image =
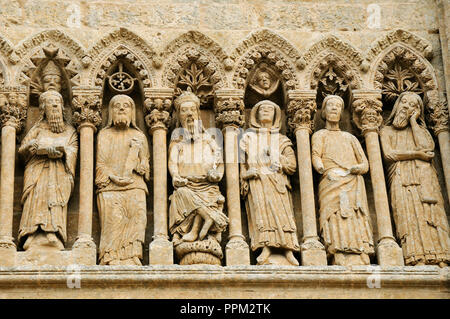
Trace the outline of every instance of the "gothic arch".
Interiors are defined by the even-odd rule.
[[[211,76],[211,83],[215,89],[226,86],[225,65],[227,59],[227,55],[219,45],[213,40],[202,33],[197,31],[188,31],[169,43],[164,50],[162,54],[164,61],[162,76],[162,84],[164,87],[175,88],[177,84],[177,80],[182,71],[193,61],[198,62]]]
[[[43,47],[53,47],[59,49],[59,55],[64,61],[64,70],[69,81],[74,85],[79,85],[81,82],[81,70],[88,65],[90,61],[83,46],[63,31],[54,29],[50,29],[38,33],[22,41],[10,55],[9,60],[14,64],[18,64],[18,70],[15,76],[14,83],[24,85],[28,84],[34,72],[38,66],[35,62],[40,60],[44,56]]]
[[[92,59],[88,72],[88,77],[87,81],[90,86],[102,86],[107,75],[107,71],[119,57],[124,57],[135,69],[144,88],[155,86],[155,77],[153,67],[155,52],[144,40],[131,31],[125,28],[120,28],[110,33],[97,42],[94,46],[89,49],[89,55]]]
[[[329,35],[311,46],[302,57],[302,63],[305,69],[305,79],[304,84],[307,89],[317,89],[319,80],[328,67],[332,66],[343,76],[352,89],[359,89],[363,87],[363,82],[361,77],[360,70],[367,71],[367,67],[361,53],[350,44],[333,35]]]
[[[243,41],[234,50],[230,57],[231,63],[234,63],[232,81],[232,86],[239,89],[245,89],[247,85],[250,70],[264,60],[268,61],[279,73],[284,84],[285,93],[289,90],[299,88],[299,81],[296,72],[296,67],[299,67],[300,55],[297,49],[285,39],[279,35],[267,29],[257,31],[253,32]]]
[[[406,61],[425,90],[425,91],[432,90],[437,90],[438,86],[436,76],[433,67],[423,54],[427,51],[418,51],[417,49],[402,41],[400,42],[395,42],[384,48],[383,50],[379,51],[377,56],[373,58],[373,61],[370,68],[369,77],[369,84],[373,86],[376,89],[382,89],[382,82],[387,71],[387,64],[393,59],[400,54],[405,61]]]

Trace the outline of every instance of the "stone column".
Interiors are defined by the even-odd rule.
[[[226,189],[226,202],[229,221],[229,236],[225,254],[227,266],[236,265],[250,265],[250,254],[249,247],[242,233],[242,227],[240,197],[239,155],[238,138],[240,128],[244,123],[244,104],[243,100],[244,94],[243,90],[229,89],[216,90],[215,103],[216,123],[222,130],[224,138],[224,153],[225,167]]]
[[[22,129],[27,112],[25,88],[11,88],[0,93],[2,105],[0,107],[1,141],[1,169],[0,192],[0,265],[5,266],[13,266],[15,262],[16,247],[12,236],[13,220],[14,190],[14,181],[16,145],[16,134]]]
[[[167,180],[167,134],[170,121],[170,116],[173,94],[173,89],[152,88],[145,91],[145,107],[147,114],[145,118],[146,123],[149,128],[149,132],[152,136],[153,148],[153,190],[154,198],[153,202],[154,224],[154,231],[153,240],[149,247],[149,263],[152,265],[164,265],[173,264],[174,260],[173,253],[173,245],[168,236],[168,203]]]
[[[94,135],[102,121],[100,113],[101,107],[100,88],[90,88],[78,87],[73,90],[74,97],[73,100],[74,114],[73,119],[78,128],[80,149],[80,180],[78,230],[78,236],[72,248],[75,262],[80,264],[91,265],[96,265],[96,246],[92,238],[92,220],[94,193]]]
[[[384,266],[403,266],[404,263],[402,250],[395,240],[392,229],[388,198],[384,173],[378,131],[383,119],[380,113],[382,109],[381,94],[376,91],[374,92],[370,91],[364,92],[358,91],[353,93],[354,101],[352,105],[354,122],[362,132],[365,139],[370,169],[371,180],[373,189],[378,231],[377,257],[379,265]]]
[[[448,198],[450,201],[450,143],[449,120],[449,114],[447,101],[442,101],[442,99],[439,99],[437,91],[431,91],[426,94],[427,107],[430,111],[431,126],[434,133],[438,140],[442,163],[445,180],[447,191]]]
[[[299,176],[302,214],[303,236],[301,247],[301,261],[303,266],[318,265],[327,265],[327,261],[325,249],[323,245],[319,240],[317,228],[313,181],[311,157],[310,135],[312,132],[313,120],[313,116],[316,109],[316,91],[307,91],[293,90],[288,92],[288,122],[295,134],[297,142],[297,155]]]

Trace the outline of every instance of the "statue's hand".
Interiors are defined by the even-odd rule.
[[[217,170],[215,169],[210,169],[207,174],[207,178],[209,182],[214,182],[212,183],[219,182],[221,178],[221,177]]]
[[[274,162],[272,162],[270,166],[270,169],[275,172],[279,172],[281,170],[282,166],[280,162],[276,161]]]
[[[142,140],[139,139],[135,137],[131,139],[130,143],[130,147],[133,148],[138,148],[138,149],[142,147],[143,145],[143,144]]]
[[[421,150],[423,151],[418,151],[418,155],[421,160],[426,161],[430,161],[432,160],[434,156],[434,152],[430,150]]]
[[[173,186],[176,187],[183,187],[183,186],[187,185],[188,181],[188,180],[179,176],[175,176],[174,178],[173,176]]]
[[[324,174],[325,170],[324,165],[322,163],[318,163],[316,169],[319,174]]]
[[[111,181],[113,181],[116,185],[121,186],[126,186],[133,183],[134,181],[135,180],[129,177],[121,177],[113,175],[110,175],[109,177]]]
[[[52,146],[51,146],[47,148],[48,157],[52,159],[58,159],[63,157],[64,153],[61,151],[56,149],[56,147]]]
[[[255,168],[249,168],[251,169],[247,170],[246,175],[244,177],[245,180],[257,178],[259,178],[259,173],[257,169]]]
[[[356,175],[360,175],[362,174],[362,170],[360,165],[355,165],[351,167],[349,171],[350,171],[350,174]]]
[[[29,153],[33,155],[37,152],[38,146],[38,144],[36,139],[34,139],[30,141],[28,145],[28,151],[31,152]]]
[[[414,110],[410,118],[410,122],[412,125],[413,121],[415,124],[418,118],[419,118],[420,114],[417,110]]]

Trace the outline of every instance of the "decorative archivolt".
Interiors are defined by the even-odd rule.
[[[95,44],[89,51],[89,57],[92,57],[91,66],[88,71],[89,84],[95,86],[101,86],[106,78],[108,69],[119,59],[124,59],[134,67],[142,83],[143,87],[150,87],[155,85],[155,76],[153,72],[155,52],[145,41],[134,33],[125,28],[120,28],[110,33]]]
[[[412,49],[414,51],[419,55],[429,60],[433,57],[432,45],[426,40],[422,38],[407,31],[401,29],[397,29],[388,33],[374,42],[367,51],[366,59],[371,65],[373,61],[378,59],[385,52],[394,45],[401,44]]]
[[[339,81],[347,82],[351,89],[358,89],[363,87],[360,71],[367,71],[367,67],[365,63],[362,54],[350,44],[343,41],[333,35],[330,35],[311,46],[302,57],[302,64],[305,70],[305,85],[308,85],[307,89],[317,89],[320,81],[324,75],[331,73],[335,73]]]
[[[230,57],[230,61],[227,64],[234,62],[234,70],[232,80],[232,84],[235,88],[244,89],[248,83],[248,78],[253,68],[264,62],[273,67],[279,74],[280,78],[285,84],[285,91],[298,88],[299,82],[296,73],[296,67],[299,67],[300,56],[297,49],[285,39],[278,35],[266,29],[253,32],[236,48]]]
[[[375,89],[386,90],[390,89],[395,96],[395,88],[400,93],[404,90],[414,90],[419,88],[415,87],[418,85],[425,91],[438,89],[435,73],[431,64],[417,51],[404,43],[394,43],[379,54],[372,65],[369,77],[369,84],[374,86]],[[387,83],[392,81],[392,85]]]
[[[39,66],[35,63],[45,56],[43,49],[48,47],[57,48],[60,56],[64,59],[64,67],[71,84],[76,85],[80,84],[80,76],[81,70],[89,64],[89,59],[83,47],[76,41],[60,30],[45,30],[28,38],[21,42],[15,50],[9,55],[9,61],[13,64],[19,65],[17,74],[14,82],[23,85],[28,84],[34,72]]]
[[[220,46],[211,39],[200,32],[194,31],[189,31],[169,43],[162,54],[164,61],[162,73],[162,86],[176,89],[175,95],[179,94],[181,90],[189,89],[200,97],[203,105],[207,103],[213,98],[213,91],[226,86],[225,63],[227,56]]]

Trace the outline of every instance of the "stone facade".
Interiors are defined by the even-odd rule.
[[[0,113],[1,133],[0,208],[0,297],[173,297],[278,298],[363,297],[448,298],[450,251],[448,233],[450,181],[450,138],[448,120],[450,9],[449,0],[347,1],[254,0],[74,1],[0,1]],[[276,145],[269,143],[254,153],[270,162],[250,164],[252,139],[270,139],[277,136]],[[339,147],[353,150],[348,159],[333,151],[322,152],[327,136]],[[405,123],[396,116],[406,95],[415,94]],[[424,206],[419,210],[405,208],[409,197],[396,195],[396,187]],[[62,99],[60,123],[52,117],[52,99]],[[61,122],[73,131],[73,155],[69,152]],[[198,144],[204,157],[198,162],[178,161],[187,154],[195,157]],[[75,273],[83,289],[68,289],[68,280]],[[438,229],[426,238],[413,238],[423,227]],[[324,107],[337,95],[339,116]],[[353,242],[343,240],[362,229],[368,234]],[[394,156],[387,147],[395,137],[400,139]],[[362,216],[367,227],[348,226]],[[323,180],[344,184],[329,190]],[[48,219],[38,205],[49,203]],[[126,216],[136,224],[129,225],[114,214]],[[352,175],[355,186],[345,188]],[[130,107],[129,118],[120,119]],[[272,124],[264,125],[267,115]],[[177,135],[181,128],[189,133]]]

